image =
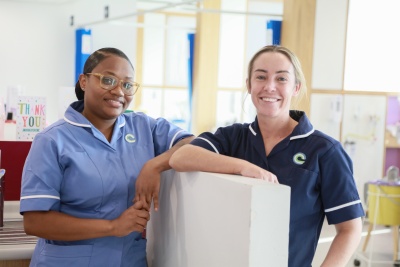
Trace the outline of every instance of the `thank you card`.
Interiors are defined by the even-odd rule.
[[[16,129],[17,133],[16,138],[18,140],[33,140],[34,136],[39,132],[44,129],[46,121],[46,97],[26,96],[18,96],[17,108]]]

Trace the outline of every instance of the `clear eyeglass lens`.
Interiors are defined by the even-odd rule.
[[[107,76],[103,76],[101,80],[102,85],[106,88],[104,89],[111,89],[117,85],[117,79],[113,77]]]
[[[131,91],[133,91],[133,87],[134,85],[132,83],[128,82],[122,82],[122,87],[126,90],[130,92]]]
[[[100,76],[100,83],[101,87],[107,90],[112,90],[117,87],[117,86],[120,81],[121,87],[121,88],[127,96],[128,95],[133,95],[136,91],[138,89],[138,85],[136,83],[124,81],[121,81],[115,77],[111,76]]]

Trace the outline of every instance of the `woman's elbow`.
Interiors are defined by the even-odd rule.
[[[180,171],[179,157],[180,156],[176,154],[179,150],[177,151],[171,156],[169,160],[169,164],[171,167],[172,168],[177,171]]]
[[[174,156],[175,153],[173,154],[172,155],[169,159],[169,167],[170,165],[172,169],[175,169],[176,168],[175,163],[176,162]]]
[[[187,146],[191,146],[189,145],[185,145],[180,148],[173,153],[169,160],[169,163],[170,167],[177,171],[186,171],[185,166],[185,160],[187,160],[188,156],[186,152],[187,148]]]
[[[23,215],[23,224],[24,230],[27,235],[38,236],[40,235],[40,230],[43,224],[42,221],[42,217],[44,212],[32,211],[28,211],[30,212],[24,212]]]
[[[31,219],[28,213],[24,213],[23,218],[23,224],[24,230],[27,235],[31,235],[34,236],[36,235],[34,224]]]

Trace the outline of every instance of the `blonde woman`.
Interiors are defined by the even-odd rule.
[[[305,89],[305,82],[299,60],[289,49],[279,46],[265,46],[251,58],[248,68],[247,90],[257,111],[257,117],[253,123],[236,124],[218,129],[214,134],[207,132],[200,135],[189,144],[178,149],[170,159],[170,164],[176,171],[201,171],[234,174],[261,179],[270,182],[291,186],[291,201],[289,247],[289,257],[288,266],[293,267],[311,266],[322,226],[326,217],[329,224],[335,224],[337,233],[322,265],[336,267],[345,266],[360,242],[362,225],[361,217],[364,213],[353,177],[352,162],[338,141],[315,129],[304,112],[290,109],[292,99],[300,96]]]

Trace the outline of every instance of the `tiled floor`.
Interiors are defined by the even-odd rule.
[[[393,241],[392,228],[378,225],[375,228],[368,243],[366,251],[362,253],[362,247],[364,243],[369,223],[365,220],[363,228],[363,235],[358,249],[346,267],[354,267],[354,261],[355,259],[360,261],[360,267],[395,267],[393,259]],[[328,250],[335,233],[335,227],[325,223],[322,230],[320,239],[312,266],[317,267],[321,264]]]

